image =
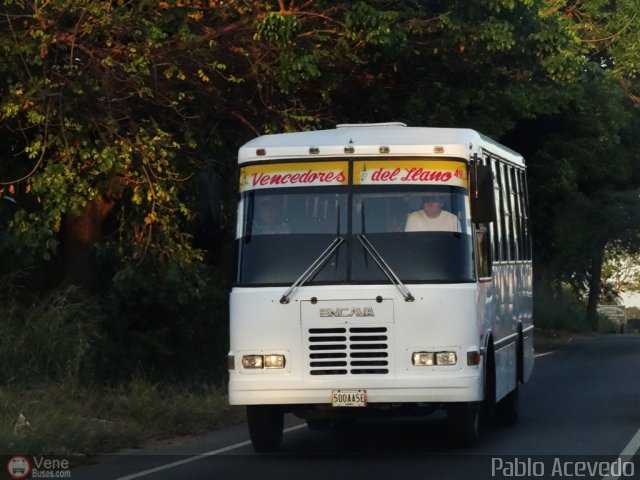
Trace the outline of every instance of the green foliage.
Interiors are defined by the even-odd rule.
[[[322,53],[318,51],[314,51],[301,53],[297,48],[297,38],[302,30],[302,25],[298,16],[293,14],[286,14],[270,12],[258,23],[254,39],[273,46],[279,52],[277,58],[264,72],[268,75],[273,75],[279,87],[283,93],[290,93],[292,86],[302,82],[311,80],[320,77],[320,72],[318,66],[321,59]]]
[[[350,11],[345,14],[345,31],[346,35],[349,40],[372,45],[382,45],[402,43],[406,38],[402,31],[391,27],[399,19],[399,13],[392,11],[381,11],[370,5],[364,2],[357,2]]]
[[[196,96],[191,92],[193,84],[200,85],[221,69],[219,62],[198,62],[200,56],[186,57],[189,45],[201,40],[191,29],[191,10],[170,8],[164,15],[152,0],[114,7],[112,2],[56,1],[39,7],[26,1],[9,10],[0,21],[5,35],[0,36],[0,50],[4,52],[5,77],[0,112],[6,130],[20,132],[14,138],[7,136],[11,149],[25,157],[2,180],[13,179],[26,185],[25,195],[34,199],[38,208],[18,214],[11,225],[25,256],[29,251],[50,258],[58,246],[56,238],[66,216],[82,215],[86,206],[102,198],[119,201],[129,226],[116,225],[121,245],[128,245],[127,256],[166,255],[174,253],[177,242],[186,253],[190,245],[182,233],[192,217],[180,191],[197,166],[187,118]],[[158,69],[169,70],[169,66],[182,73],[175,77],[158,75]],[[174,48],[180,42],[185,43],[181,51]],[[200,254],[191,249],[194,261]]]
[[[92,349],[100,340],[97,326],[102,314],[99,308],[90,301],[85,299],[74,289],[53,292],[30,307],[25,308],[16,299],[14,287],[8,283],[8,279],[4,279],[0,307],[3,320],[0,324],[0,362],[3,366],[1,373],[0,383],[16,383],[40,381],[47,379],[75,383],[87,378],[87,374],[91,373]]]
[[[274,44],[280,49],[286,49],[294,43],[294,39],[299,33],[301,29],[301,24],[297,15],[291,14],[285,14],[278,12],[268,12],[258,24],[256,30],[254,37],[255,40],[260,40]]]
[[[598,326],[597,331],[601,333],[606,333],[610,334],[617,333],[621,333],[619,325],[604,315],[599,315],[598,322]]]
[[[635,248],[631,249],[621,241],[616,241],[608,244],[605,251],[605,256],[601,278],[602,286],[601,299],[601,303],[605,304],[620,301],[623,293],[640,291],[640,259],[635,252]]]
[[[99,354],[85,362],[97,378],[129,378],[138,370],[179,377],[179,372],[207,370],[223,376],[222,366],[213,368],[213,355],[224,357],[227,274],[203,267],[205,254],[228,266],[224,245],[232,237],[237,147],[259,133],[326,127],[336,123],[399,120],[416,125],[473,127],[524,153],[528,161],[538,290],[570,285],[575,295],[584,295],[584,286],[593,276],[594,253],[614,243],[629,251],[637,249],[639,146],[638,26],[635,2],[534,0],[374,1],[255,2],[63,0],[44,2],[5,0],[0,8],[0,198],[0,275],[32,266],[50,282],[40,282],[42,309],[63,332],[75,314],[73,305],[46,295],[51,286],[68,275],[53,273],[89,256],[98,279],[92,320],[80,330]],[[214,236],[194,243],[199,228],[197,174],[209,163],[226,180],[219,188],[224,210]],[[72,369],[77,351],[45,375],[80,375]],[[10,321],[23,321],[34,313],[17,302],[6,311],[21,312]],[[578,311],[571,306],[558,305],[559,310]],[[28,368],[34,371],[44,368],[37,362]],[[33,320],[34,329],[47,329]]]
[[[563,285],[554,292],[539,292],[534,298],[534,310],[536,327],[542,330],[578,333],[587,333],[593,331],[600,333],[619,333],[619,326],[604,315],[598,315],[597,328],[593,329],[585,322],[586,302],[579,300],[568,285]]]
[[[188,387],[184,385],[174,386],[150,382],[141,378],[136,378],[126,384],[113,387],[80,388],[57,384],[27,388],[23,385],[0,387],[0,451],[55,455],[71,455],[71,463],[82,463],[85,456],[117,451],[127,447],[140,447],[145,441],[161,438],[173,438],[181,435],[202,433],[242,421],[244,409],[229,406],[225,392],[220,387],[196,385]]]
[[[536,327],[546,330],[557,330],[573,332],[587,332],[587,327],[584,320],[586,305],[577,299],[570,289],[562,288],[555,292],[540,292],[534,296],[534,311]]]
[[[99,298],[87,298],[75,288],[56,290],[42,299],[25,288],[28,276],[1,277],[0,285],[0,362],[3,366],[0,384],[22,383],[49,380],[64,382],[71,385],[127,382],[143,371],[146,378],[160,380],[221,382],[225,374],[224,357],[227,351],[227,289],[226,284],[204,279],[219,276],[203,272],[201,266],[185,269],[173,263],[154,268],[129,268],[118,273],[109,294]]]
[[[109,336],[96,347],[99,351],[98,358],[104,359],[96,366],[95,376],[110,381],[127,380],[142,371],[149,379],[172,379],[176,381],[195,378],[216,382],[223,378],[226,371],[223,359],[227,352],[227,288],[224,282],[216,281],[213,272],[206,273],[203,266],[197,265],[186,267],[175,262],[169,262],[165,264],[142,268],[131,266],[122,270],[115,276],[113,286],[105,299],[107,314],[101,327]]]

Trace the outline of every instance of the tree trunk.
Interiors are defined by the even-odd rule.
[[[601,277],[604,259],[604,245],[594,245],[591,260],[589,283],[589,291],[587,309],[587,323],[593,331],[596,331],[598,327],[598,316],[597,307],[599,303],[601,288]]]
[[[79,287],[87,292],[91,292],[95,287],[95,245],[102,235],[104,221],[115,205],[113,201],[101,196],[97,201],[88,204],[78,215],[66,217],[63,226],[62,237],[63,277],[65,283]]]

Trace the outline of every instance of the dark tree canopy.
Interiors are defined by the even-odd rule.
[[[400,120],[415,125],[472,127],[524,152],[528,159],[538,286],[549,287],[563,281],[579,291],[586,282],[594,296],[600,294],[598,263],[609,244],[637,249],[638,128],[640,23],[635,2],[535,0],[425,1],[416,0],[339,2],[325,0],[233,1],[199,0],[50,0],[3,0],[0,12],[0,186],[1,256],[7,270],[35,263],[63,265],[64,276],[56,280],[107,289],[131,280],[140,269],[161,273],[169,264],[198,270],[208,250],[219,250],[233,225],[235,151],[245,140],[262,133],[329,127],[337,123]],[[223,210],[213,213],[215,235],[193,243],[206,208],[198,207],[202,171],[213,172]]]

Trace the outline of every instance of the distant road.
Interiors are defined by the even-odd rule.
[[[640,335],[616,335],[576,340],[559,350],[537,356],[532,380],[521,389],[520,419],[515,427],[492,427],[484,431],[479,446],[470,450],[452,450],[447,446],[444,415],[438,414],[423,418],[362,421],[349,432],[326,431],[311,432],[298,420],[292,418],[285,434],[281,453],[274,455],[257,455],[252,451],[245,425],[224,429],[194,440],[167,446],[154,452],[132,451],[129,455],[108,456],[97,465],[77,468],[72,471],[72,479],[234,480],[239,479],[264,480],[270,479],[333,480],[341,479],[453,480],[501,478],[578,478],[618,478],[640,478]],[[623,475],[616,476],[618,467]]]

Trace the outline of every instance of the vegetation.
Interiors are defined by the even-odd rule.
[[[151,438],[173,438],[189,434],[204,433],[231,423],[242,421],[244,413],[242,409],[228,406],[225,393],[222,389],[208,386],[193,386],[187,389],[172,385],[153,384],[143,379],[135,379],[126,385],[106,388],[73,388],[64,384],[50,384],[10,386],[0,388],[0,449],[5,453],[41,453],[72,456],[80,462],[82,456],[112,451],[126,447],[140,447]]]
[[[528,160],[535,266],[535,295],[566,310],[537,310],[540,321],[568,311],[578,328],[597,328],[597,301],[617,295],[623,288],[610,269],[639,250],[640,124],[640,33],[636,2],[629,0],[478,0],[266,1],[168,0],[1,0],[0,9],[0,389],[45,382],[77,388],[121,388],[142,375],[148,383],[224,385],[226,342],[226,295],[231,280],[237,147],[261,133],[328,127],[336,124],[398,120],[414,125],[474,127],[523,153]]]

